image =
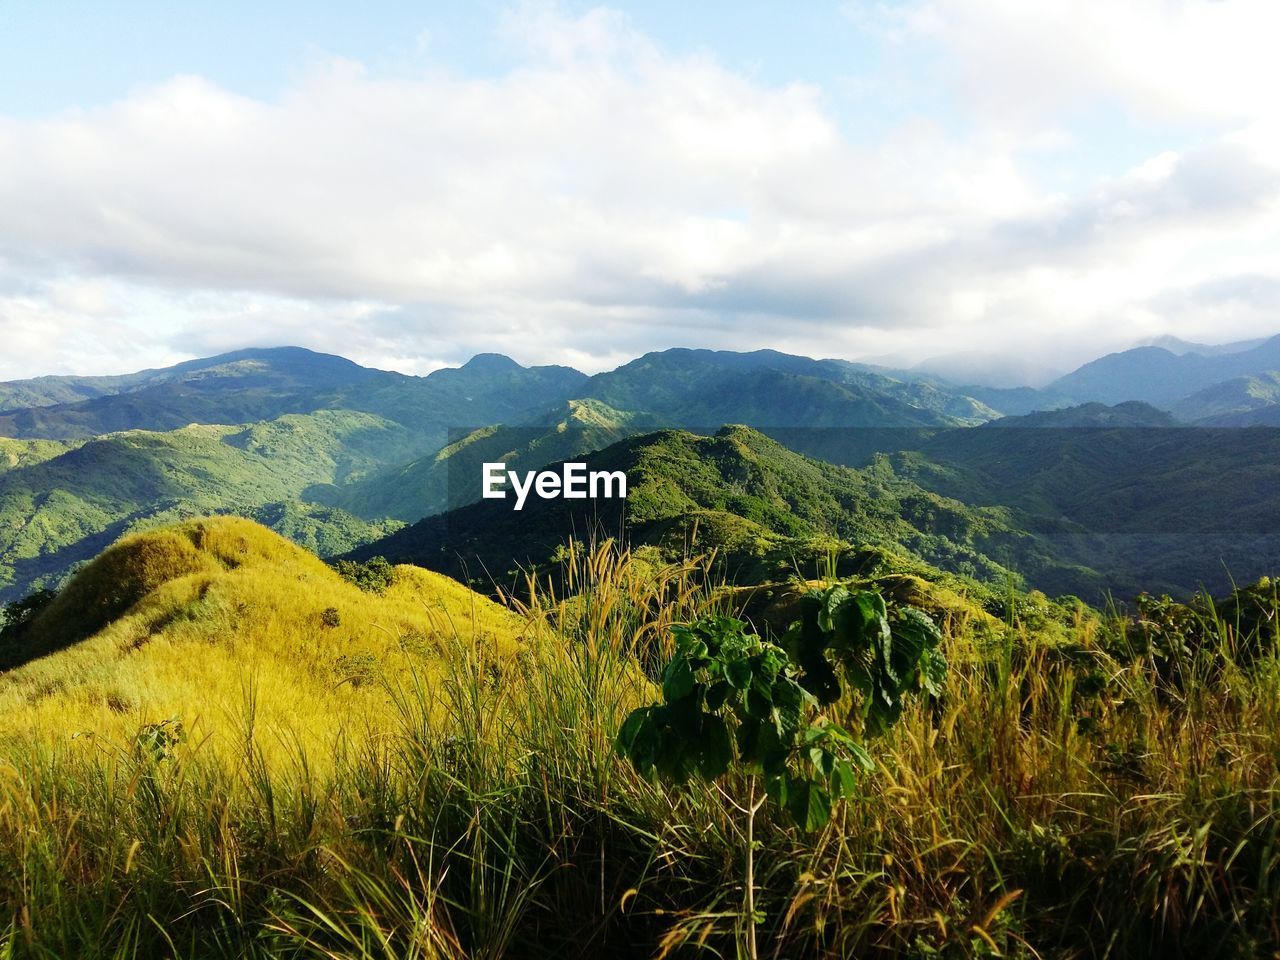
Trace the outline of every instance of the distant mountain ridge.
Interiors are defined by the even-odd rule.
[[[1242,376],[1211,385],[1183,398],[1171,407],[1172,412],[1188,422],[1196,422],[1211,426],[1280,425],[1280,372],[1272,370],[1249,376]]]
[[[320,553],[346,550],[402,523],[461,508],[476,498],[480,463],[500,460],[524,470],[587,455],[666,428],[713,435],[723,423],[743,424],[803,453],[868,469],[880,454],[904,455],[898,480],[972,503],[1014,510],[1002,520],[1009,530],[1071,527],[1084,532],[1092,518],[1131,515],[1166,528],[1177,514],[1213,533],[1216,512],[1229,525],[1269,514],[1246,487],[1272,482],[1256,459],[1271,449],[1267,435],[1223,434],[1212,441],[1193,434],[1185,442],[1141,435],[1188,422],[1224,426],[1280,425],[1279,337],[1197,353],[1191,343],[1141,347],[1097,359],[1045,389],[960,387],[933,375],[763,350],[747,352],[680,349],[654,351],[594,377],[560,366],[526,367],[501,354],[479,354],[463,365],[416,377],[365,368],[351,361],[298,348],[251,349],[115,378],[45,378],[0,385],[0,396],[44,403],[0,413],[0,589],[7,597],[38,583],[52,583],[123,531],[200,512],[233,512],[257,518]],[[1183,565],[1159,584],[1183,587],[1213,560],[1177,545],[1165,551]],[[1105,560],[1107,570],[1124,570],[1132,555],[1097,545],[1059,553],[1056,561],[1091,566],[1089,549]],[[1153,384],[1176,401],[1073,402],[1068,390],[1150,394]],[[720,529],[742,532],[749,517],[706,504]],[[1193,455],[1235,465],[1211,484]],[[829,535],[820,524],[804,528],[802,539]],[[781,527],[756,536],[776,546]]]
[[[1280,569],[1280,502],[1272,495],[1280,481],[1280,429],[1234,429],[1179,425],[1171,415],[1145,404],[1130,402],[1111,407],[1095,404],[1002,419],[975,429],[870,431],[869,436],[839,431],[791,431],[778,437],[807,456],[864,468],[888,454],[895,472],[927,489],[972,506],[998,506],[1010,509],[1015,527],[1038,535],[1060,562],[1083,564],[1099,572],[1119,597],[1144,590],[1190,594],[1202,586],[1218,591]]]
[[[1047,392],[1071,397],[1077,402],[1099,402],[1110,404],[1136,400],[1167,409],[1184,397],[1226,380],[1280,369],[1280,335],[1250,348],[1234,352],[1211,355],[1192,353],[1177,354],[1158,346],[1140,347],[1102,357],[1055,381],[1046,388]]]
[[[256,362],[269,364],[278,375],[288,375],[332,385],[357,381],[375,372],[342,357],[317,353],[298,347],[287,346],[272,348],[247,348],[211,357],[181,362],[168,367],[149,369],[127,374],[103,376],[50,376],[0,383],[0,413],[30,408],[63,405],[124,394],[167,383],[198,380],[205,376],[216,376],[219,369],[230,369],[242,364]]]
[[[240,424],[273,419],[282,415],[328,409],[349,409],[384,417],[423,435],[425,444],[436,443],[449,427],[515,418],[525,412],[566,399],[587,377],[582,372],[558,366],[525,368],[507,358],[482,355],[463,367],[441,369],[422,378],[366,368],[343,358],[294,347],[244,350],[125,378],[129,388],[89,399],[0,412],[0,437],[66,439],[131,429],[172,430],[191,424]]]

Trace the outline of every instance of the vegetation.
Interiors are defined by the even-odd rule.
[[[755,885],[744,885],[743,814],[751,774],[734,764],[715,782],[671,791],[638,774],[613,748],[628,716],[657,695],[657,672],[677,650],[673,626],[744,614],[740,593],[717,588],[706,561],[659,566],[609,546],[565,551],[562,595],[535,586],[510,614],[440,577],[402,567],[383,595],[360,590],[282,540],[244,521],[219,519],[142,535],[90,565],[34,622],[51,654],[5,674],[4,804],[0,804],[0,899],[6,906],[3,946],[10,956],[211,957],[472,957],[510,955],[731,955],[757,918],[760,956],[1259,956],[1278,949],[1280,666],[1271,643],[1240,659],[1255,621],[1202,620],[1192,656],[1162,660],[1137,640],[1149,621],[1011,594],[1003,622],[922,579],[919,600],[936,616],[950,675],[936,700],[906,701],[826,826],[804,831],[780,804],[766,800],[754,825]],[[846,691],[823,709],[853,733],[863,701]],[[891,596],[891,578],[843,583],[852,597]],[[732,629],[727,638],[763,653],[771,641]],[[330,605],[342,612],[340,627],[321,629],[318,615]],[[755,919],[743,910],[744,886],[755,886]]]
[[[684,784],[694,775],[713,783],[737,768],[749,782],[746,799],[735,805],[743,816],[744,912],[748,957],[758,957],[756,927],[763,918],[755,909],[755,818],[770,798],[799,826],[810,832],[830,823],[832,800],[852,796],[856,789],[855,769],[873,773],[874,762],[856,738],[818,710],[843,700],[839,669],[859,696],[860,732],[882,733],[899,719],[905,695],[922,685],[937,696],[945,666],[937,647],[942,636],[926,615],[909,607],[891,621],[883,596],[870,591],[854,592],[835,586],[807,598],[810,615],[793,622],[786,637],[794,662],[783,648],[746,632],[744,622],[725,616],[705,616],[686,626],[672,627],[676,651],[661,673],[663,703],[639,708],[628,716],[618,733],[617,748],[643,774],[654,772],[669,782]]]
[[[352,553],[356,558],[381,554],[398,562],[411,562],[482,583],[510,583],[521,567],[546,565],[570,535],[624,536],[632,546],[649,546],[665,560],[715,550],[720,574],[736,582],[750,584],[776,580],[799,568],[811,570],[832,551],[857,553],[874,563],[870,550],[904,553],[907,558],[987,580],[1017,579],[1013,566],[1059,590],[1081,591],[1098,582],[1096,574],[1085,568],[1060,566],[1036,538],[1017,529],[1003,510],[972,509],[901,478],[884,462],[870,470],[853,470],[804,458],[752,429],[735,425],[709,438],[681,431],[665,431],[625,440],[586,458],[591,469],[624,470],[629,478],[627,500],[587,502],[530,500],[520,514],[487,501],[427,519]]]
[[[534,469],[596,451],[631,435],[653,429],[658,425],[653,417],[618,411],[596,400],[573,400],[526,426],[493,425],[466,432],[427,457],[376,474],[336,491],[332,502],[366,518],[390,517],[410,522],[480,500],[479,477],[483,463],[502,461],[511,469]]]
[[[76,564],[89,560],[123,534],[211,512],[237,513],[254,517],[318,553],[332,556],[392,531],[398,524],[366,522],[337,508],[300,502],[302,495],[320,496],[335,483],[368,473],[388,450],[403,449],[403,431],[394,424],[363,414],[323,410],[312,415],[293,415],[248,427],[192,426],[168,433],[129,432],[93,439],[58,455],[0,473],[0,599],[16,597],[39,585],[54,585]]]
[[[871,427],[952,426],[982,422],[998,415],[994,411],[968,396],[927,383],[900,380],[879,374],[861,365],[831,360],[816,361],[766,350],[752,353],[674,349],[651,353],[590,380],[581,396],[601,401],[617,410],[642,411],[659,418],[665,426],[699,430],[713,429],[724,423],[743,423],[757,428],[797,426],[812,427]]]
[[[125,377],[5,385],[32,408],[0,414],[0,431],[69,438],[0,441],[0,770],[0,957],[455,958],[568,956],[1253,957],[1280,953],[1280,592],[1270,578],[1192,596],[1210,564],[1261,573],[1280,564],[1270,492],[1279,455],[1269,431],[1185,430],[1144,404],[1090,405],[956,431],[993,415],[978,399],[927,380],[785,355],[666,351],[594,378],[487,355],[423,379],[387,374],[301,351],[254,351]],[[461,503],[452,479],[493,458],[527,469],[586,454],[594,469],[626,469],[630,497],[594,506],[533,499],[523,512]],[[808,458],[744,425],[705,435],[651,427],[745,419],[844,467]],[[1253,369],[1272,346],[1186,370]],[[410,518],[421,506],[454,508],[396,533],[384,510]],[[1043,592],[1101,597],[1103,588],[1142,594],[1129,606]],[[140,419],[170,432],[87,433]],[[981,396],[1034,404],[1036,391],[987,391]],[[1087,367],[1077,384],[1147,355]],[[225,414],[254,421],[243,427],[191,422]],[[1247,383],[1250,417],[1271,408]],[[1240,383],[1201,397],[1231,402]],[[75,569],[58,591],[32,589]],[[909,427],[895,435],[848,425]],[[440,572],[467,576],[488,598]]]

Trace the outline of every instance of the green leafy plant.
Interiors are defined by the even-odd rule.
[[[939,695],[947,666],[938,648],[942,635],[927,615],[911,607],[890,612],[881,594],[835,586],[804,598],[800,618],[789,627],[780,646],[748,632],[743,621],[717,614],[672,629],[677,648],[661,674],[663,702],[635,709],[622,724],[615,746],[642,773],[681,785],[695,778],[714,783],[734,769],[747,777],[748,795],[744,805],[725,795],[745,816],[745,901],[749,956],[756,957],[755,929],[761,918],[754,907],[755,817],[770,797],[799,828],[816,831],[829,821],[833,802],[856,791],[856,771],[873,772],[875,763],[857,737],[823,711],[844,702],[859,734],[876,735],[888,729],[900,716],[905,697],[916,690]]]
[[[366,592],[381,594],[390,586],[396,582],[397,575],[394,567],[386,558],[378,556],[364,562],[341,559],[332,562],[333,569],[343,578]]]
[[[46,608],[56,597],[55,591],[40,588],[22,599],[9,602],[0,609],[0,641],[16,638],[40,612]]]
[[[133,744],[135,753],[141,758],[156,764],[174,757],[179,746],[186,738],[184,724],[177,715],[161,721],[146,723],[140,726],[134,738]]]

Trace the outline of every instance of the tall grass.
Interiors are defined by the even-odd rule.
[[[247,686],[235,722],[237,751],[210,751],[193,739],[157,750],[153,730],[93,752],[10,744],[0,776],[0,900],[7,909],[0,956],[446,958],[738,955],[743,941],[740,782],[672,791],[642,779],[613,755],[612,740],[625,713],[655,695],[650,678],[667,653],[668,627],[737,600],[714,585],[704,560],[659,567],[605,544],[570,548],[559,588],[533,581],[511,605],[526,626],[519,654],[498,655],[491,640],[460,617],[422,661],[383,679],[387,719],[376,727],[349,730],[323,764],[258,718],[259,690]],[[947,618],[951,675],[940,703],[914,706],[877,748],[878,769],[821,833],[802,834],[766,808],[757,827],[762,956],[1260,956],[1280,950],[1280,792],[1280,666],[1271,643],[1246,662],[1233,655],[1248,638],[1226,619],[1207,624],[1210,647],[1158,658],[1115,618],[1081,617],[1051,636],[1011,614],[1002,625]]]

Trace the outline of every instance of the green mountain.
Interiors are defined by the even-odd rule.
[[[1076,403],[1094,401],[1109,404],[1138,400],[1168,409],[1184,398],[1201,390],[1234,378],[1253,376],[1280,369],[1280,335],[1245,350],[1207,355],[1194,352],[1176,353],[1159,346],[1145,346],[1107,355],[1084,365],[1049,385],[1048,392],[1074,398]]]
[[[505,462],[509,468],[531,469],[599,450],[621,439],[659,426],[651,416],[619,411],[595,400],[572,400],[525,426],[494,425],[468,432],[432,454],[340,488],[327,501],[366,518],[394,518],[411,521],[473,502],[481,495],[476,481],[484,462]]]
[[[323,555],[339,553],[394,529],[394,524],[367,522],[335,507],[302,502],[304,497],[315,498],[336,485],[363,476],[384,463],[383,457],[410,449],[408,431],[399,425],[367,414],[344,411],[322,411],[307,415],[291,415],[246,427],[195,425],[164,433],[133,431],[106,435],[0,473],[0,600],[18,596],[35,586],[55,583],[79,562],[91,558],[124,533],[205,513],[236,513],[255,518]]]
[[[672,427],[703,429],[731,421],[758,427],[809,426],[922,426],[979,423],[999,415],[973,398],[947,392],[929,382],[898,380],[871,372],[865,366],[837,360],[816,360],[769,351],[744,352],[674,349],[645,355],[610,372],[592,377],[578,396],[598,400],[618,410],[644,411]]]
[[[1089,428],[1156,428],[1177,426],[1178,422],[1172,415],[1149,404],[1137,401],[1129,401],[1110,406],[1099,403],[1087,403],[1076,406],[1033,412],[1025,415],[1004,417],[985,426],[994,429],[1066,429]]]
[[[389,516],[411,521],[471,502],[480,495],[473,481],[484,461],[501,461],[526,470],[600,449],[627,436],[666,427],[706,430],[726,421],[740,421],[767,429],[786,429],[796,426],[855,426],[951,425],[983,422],[999,415],[972,398],[946,392],[928,381],[900,381],[841,360],[816,360],[770,351],[746,352],[673,349],[652,354],[586,381],[579,397],[522,423],[492,425],[451,437],[449,443],[437,451],[342,490],[333,503],[367,518]]]
[[[351,554],[359,560],[381,555],[395,562],[412,562],[471,580],[506,582],[522,569],[547,563],[569,537],[614,536],[670,557],[715,549],[725,575],[738,582],[755,583],[778,579],[802,566],[811,569],[831,551],[864,557],[905,552],[919,562],[1002,582],[1012,566],[1034,571],[1050,588],[1098,586],[1091,571],[1058,565],[1034,538],[1014,528],[1006,510],[974,510],[898,476],[885,459],[861,471],[804,458],[751,428],[731,425],[710,436],[670,430],[628,438],[585,458],[590,470],[624,471],[628,478],[627,498],[580,501],[528,499],[522,511],[512,509],[512,500],[483,500],[421,521]]]
[[[1273,370],[1250,376],[1238,377],[1212,385],[1183,398],[1171,407],[1172,412],[1184,420],[1212,426],[1241,426],[1253,424],[1280,423],[1276,416],[1280,402],[1280,372]]]
[[[0,436],[27,438],[80,438],[133,429],[172,430],[191,424],[240,424],[274,419],[285,414],[341,409],[370,413],[402,425],[421,437],[420,452],[440,446],[448,429],[520,418],[567,399],[587,377],[566,367],[526,368],[503,356],[479,355],[461,368],[442,369],[422,378],[369,369],[345,359],[293,347],[241,351],[149,373],[147,378],[120,392],[84,400],[13,410],[0,414]]]
[[[0,474],[47,460],[59,455],[74,447],[76,443],[38,440],[14,440],[0,437]]]
[[[1130,595],[1143,590],[1188,594],[1203,586],[1217,592],[1280,569],[1280,503],[1272,494],[1280,480],[1280,430],[1261,428],[1249,430],[1175,426],[1170,416],[1143,404],[1122,404],[1111,408],[1095,405],[1001,420],[976,429],[912,431],[789,431],[778,436],[799,452],[856,467],[873,463],[878,451],[892,451],[893,470],[930,490],[972,505],[1009,507],[1016,526],[1036,534],[1063,563],[1085,565],[1100,572],[1117,595]]]
[[[165,368],[149,369],[128,374],[107,376],[44,376],[31,379],[0,383],[0,411],[12,411],[35,407],[73,404],[82,401],[123,394],[167,383],[198,380],[207,375],[215,376],[247,361],[270,365],[286,377],[291,366],[297,373],[308,357],[321,357],[299,348],[279,348],[274,349],[247,349],[217,356],[184,362]],[[341,379],[343,374],[356,365],[337,357],[330,357],[327,364],[331,374]],[[316,366],[324,365],[322,361],[316,361]]]

